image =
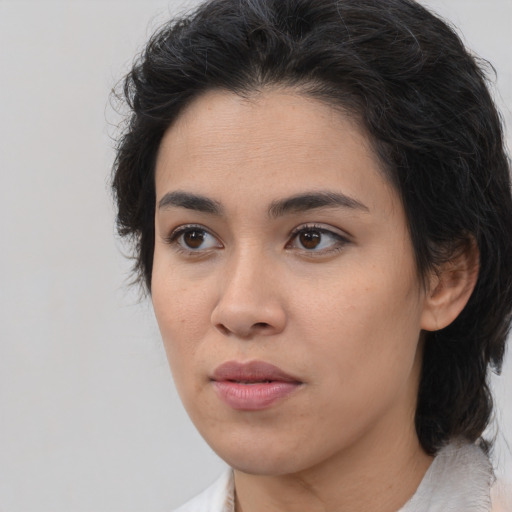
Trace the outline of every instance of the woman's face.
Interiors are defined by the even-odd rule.
[[[234,468],[257,474],[290,474],[412,434],[421,356],[419,341],[425,295],[419,283],[403,208],[396,191],[386,181],[364,135],[347,117],[317,101],[286,90],[269,90],[246,99],[224,91],[208,92],[193,102],[163,137],[156,165],[156,236],[152,282],[152,300],[176,385],[190,417],[212,448]]]

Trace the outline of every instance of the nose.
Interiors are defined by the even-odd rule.
[[[212,312],[211,319],[212,324],[223,334],[245,339],[249,339],[257,335],[269,336],[282,332],[286,323],[286,314],[283,301],[278,290],[277,277],[271,263],[264,261],[261,255],[251,254],[238,258],[233,262],[226,266],[226,274],[221,277],[220,289],[218,300]]]

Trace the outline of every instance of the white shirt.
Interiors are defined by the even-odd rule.
[[[411,498],[398,512],[491,512],[491,488],[494,482],[493,472],[489,459],[476,445],[460,442],[454,442],[440,450],[429,468],[415,493]],[[179,508],[174,512],[234,512],[234,482],[232,470],[227,470],[214,484],[197,496]]]

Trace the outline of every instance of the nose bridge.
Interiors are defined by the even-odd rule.
[[[263,250],[251,244],[247,244],[246,246],[242,246],[234,252],[231,260],[228,265],[226,279],[226,292],[236,293],[245,292],[244,288],[248,288],[254,292],[253,295],[255,299],[258,284],[263,286],[266,276],[264,270],[264,262],[269,257],[265,255]],[[269,265],[266,270],[269,270]]]
[[[278,292],[274,278],[274,270],[271,256],[261,248],[253,245],[248,244],[235,250],[227,262],[224,275],[220,276],[219,297],[212,314],[212,323],[224,333],[230,333],[245,337],[258,333],[269,334],[279,332],[283,329],[286,320],[283,304]]]

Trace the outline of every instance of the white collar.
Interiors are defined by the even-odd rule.
[[[493,472],[489,459],[480,448],[474,445],[458,441],[450,444],[439,451],[412,498],[398,512],[444,512],[453,511],[476,512],[487,512],[491,510],[490,490],[494,480]]]
[[[456,441],[441,449],[435,458],[414,495],[398,512],[489,512],[491,508],[490,490],[494,479],[492,468],[488,458],[481,449],[474,445],[463,442]],[[234,484],[233,473],[231,469],[227,469],[217,481],[210,487],[178,509],[174,512],[234,512]]]

